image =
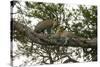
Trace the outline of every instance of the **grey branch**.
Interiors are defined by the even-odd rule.
[[[26,25],[19,23],[15,21],[14,22],[14,29],[20,32],[24,32],[26,35],[26,37],[33,41],[35,43],[42,45],[47,45],[45,46],[51,45],[55,46],[53,45],[57,46],[55,45],[60,46],[65,46],[65,47],[69,46],[76,47],[89,48],[97,48],[97,38],[90,40],[87,39],[83,40],[80,38],[76,39],[78,38],[73,38],[69,40],[68,39],[68,44],[64,45],[63,45],[60,43],[56,42],[53,40],[51,40],[49,39],[47,34],[39,33],[34,32],[34,30],[33,30]]]

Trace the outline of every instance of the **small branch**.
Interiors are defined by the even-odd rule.
[[[71,58],[68,59],[63,62],[64,63],[75,62],[73,63],[79,62]]]

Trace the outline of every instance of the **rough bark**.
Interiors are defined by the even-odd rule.
[[[35,43],[42,45],[47,45],[45,46],[50,45],[55,45],[68,47],[69,46],[76,47],[89,48],[97,48],[97,39],[96,38],[91,40],[86,39],[84,40],[83,38],[83,40],[80,38],[73,38],[69,40],[68,39],[68,44],[64,45],[63,45],[60,43],[56,42],[53,40],[51,40],[49,39],[47,34],[39,33],[34,32],[34,30],[33,30],[26,25],[19,23],[15,21],[14,22],[14,29],[20,32],[24,32],[28,38],[34,42]]]

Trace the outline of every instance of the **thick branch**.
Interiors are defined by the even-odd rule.
[[[64,46],[68,46],[77,47],[90,48],[97,48],[97,42],[96,38],[92,40],[85,40],[85,41],[78,38],[79,39],[76,38],[75,40],[75,38],[68,40],[68,44],[64,45],[62,45],[62,44],[49,39],[47,34],[39,33],[34,32],[33,30],[25,25],[14,21],[14,29],[20,32],[24,32],[26,34],[26,38],[27,37],[35,43],[37,43],[43,45],[51,45]]]

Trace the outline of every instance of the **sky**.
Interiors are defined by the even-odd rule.
[[[9,20],[10,16],[10,8],[9,10],[10,6],[10,2],[9,1],[11,0],[1,0],[0,5],[0,10],[1,8],[0,13],[0,67],[11,67],[9,66],[10,60],[9,56],[10,50],[10,18]],[[99,6],[98,9],[98,13],[99,11],[100,12],[100,7],[99,3],[100,4],[99,0],[35,0],[33,1],[38,1],[53,2],[60,2],[74,4],[85,4],[94,5],[98,5]],[[98,66],[100,63],[100,57],[99,58],[99,63],[90,63],[92,62],[88,63],[81,63],[77,65],[78,64],[65,64],[61,65],[63,64],[57,65],[49,65],[48,67],[55,67],[55,66],[59,67],[63,66],[61,67],[66,67],[66,65],[69,67],[69,66],[72,67],[76,67],[74,66],[81,67],[85,65],[86,66],[96,67],[94,66],[98,67]],[[100,42],[99,39],[100,41],[100,35],[98,35],[98,42]],[[98,29],[100,29],[99,26],[100,28],[100,23],[98,23]],[[99,13],[98,16],[100,18],[100,13]],[[99,33],[97,34],[100,34],[100,30],[98,30]],[[47,67],[48,66],[44,65],[43,67]],[[100,22],[100,19],[99,20],[98,18],[98,22]],[[99,57],[100,56],[100,52],[97,53],[99,53]],[[100,48],[100,45],[97,46]],[[100,51],[100,49],[97,50]],[[36,66],[39,67],[41,66]]]

